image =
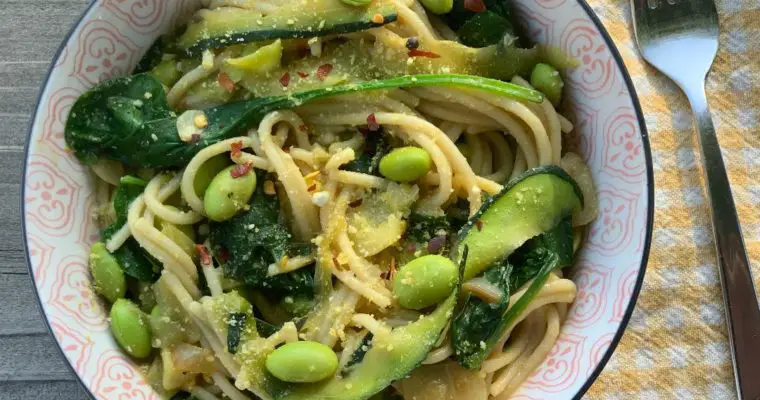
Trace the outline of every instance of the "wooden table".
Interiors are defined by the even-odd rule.
[[[23,247],[19,206],[22,171],[24,155],[23,150],[31,114],[41,85],[52,57],[68,30],[88,4],[89,0],[2,0],[0,10],[0,399],[38,399],[43,400],[54,399],[77,400],[89,398],[77,383],[75,375],[71,372],[41,318],[32,284],[28,272]]]

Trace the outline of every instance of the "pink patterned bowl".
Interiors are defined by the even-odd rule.
[[[580,66],[566,72],[571,108],[582,155],[590,166],[598,187],[601,215],[590,227],[588,238],[575,266],[573,278],[580,291],[558,340],[544,364],[525,382],[515,399],[579,399],[602,370],[618,342],[632,312],[643,279],[651,239],[653,215],[653,192],[652,161],[642,114],[629,76],[611,39],[584,0],[519,0],[519,9],[531,35],[538,42],[554,45],[581,61]],[[129,359],[122,355],[109,332],[106,311],[91,289],[86,259],[89,247],[98,234],[90,219],[93,202],[88,173],[64,147],[63,128],[70,107],[82,92],[104,79],[129,73],[153,40],[197,8],[200,0],[99,0],[90,6],[61,45],[41,93],[28,138],[22,204],[28,261],[43,313],[66,359],[89,393],[99,399],[159,399]]]

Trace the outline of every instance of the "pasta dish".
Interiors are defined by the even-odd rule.
[[[591,174],[581,157],[562,146],[573,125],[555,109],[562,103],[563,80],[558,71],[575,62],[549,47],[525,43],[504,2],[485,0],[207,0],[187,24],[157,40],[130,76],[111,78],[80,96],[70,112],[64,133],[69,150],[93,172],[95,221],[102,232],[88,256],[93,285],[108,308],[114,341],[143,369],[147,381],[166,399],[483,399],[508,399],[543,361],[553,347],[577,290],[567,274],[584,235],[584,227],[596,218],[598,205]]]

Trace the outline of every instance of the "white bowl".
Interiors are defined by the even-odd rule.
[[[632,312],[643,279],[651,239],[653,215],[653,183],[651,154],[640,108],[631,80],[611,39],[584,0],[519,0],[519,10],[533,40],[558,47],[581,61],[580,66],[565,73],[581,153],[592,169],[599,193],[601,215],[590,227],[588,238],[576,264],[573,277],[580,291],[556,344],[545,361],[515,395],[515,399],[579,399],[602,370],[618,342]],[[87,265],[88,248],[99,235],[90,218],[93,205],[92,186],[86,171],[64,147],[63,128],[70,107],[81,93],[106,78],[127,74],[158,35],[165,32],[198,7],[198,0],[106,0],[93,3],[65,39],[52,65],[39,99],[28,138],[22,198],[23,220],[29,264],[44,315],[66,359],[89,393],[97,398],[120,399],[158,398],[129,359],[122,354],[109,332],[106,311],[92,290]]]

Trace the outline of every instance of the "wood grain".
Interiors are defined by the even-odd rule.
[[[35,295],[26,264],[21,233],[20,205],[21,177],[23,162],[23,150],[30,118],[39,91],[52,57],[66,34],[88,4],[89,0],[3,0],[0,11],[0,101],[0,321],[0,400],[54,399],[79,400],[88,398],[84,390],[80,387],[45,326],[39,312]]]

